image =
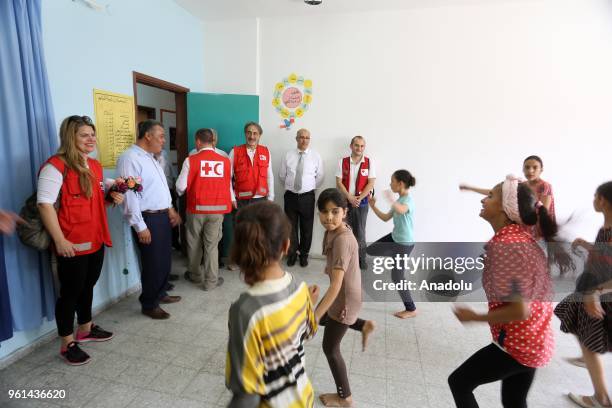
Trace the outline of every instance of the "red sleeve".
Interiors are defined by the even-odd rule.
[[[533,294],[534,286],[533,277],[536,275],[534,269],[535,265],[531,258],[530,254],[532,250],[530,247],[531,243],[498,242],[491,245],[490,249],[487,254],[491,272],[491,290],[489,294],[489,301],[502,302],[508,301],[510,297],[518,295],[527,300],[531,298]]]

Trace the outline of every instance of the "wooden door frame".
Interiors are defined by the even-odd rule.
[[[187,109],[186,96],[190,89],[176,84],[153,77],[139,72],[133,71],[133,86],[135,111],[137,111],[138,102],[137,101],[137,83],[158,88],[175,93],[176,128],[176,141],[178,165],[180,169],[185,158],[187,158],[188,152],[187,117]]]

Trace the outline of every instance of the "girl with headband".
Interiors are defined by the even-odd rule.
[[[504,182],[495,186],[482,201],[480,216],[489,222],[495,233],[486,246],[485,263],[483,274],[483,285],[488,301],[488,311],[482,314],[467,307],[456,307],[454,312],[461,323],[485,322],[489,324],[493,342],[475,353],[450,375],[448,380],[457,408],[479,407],[472,391],[480,385],[502,380],[501,393],[502,405],[507,408],[527,407],[526,399],[537,368],[546,365],[552,357],[554,343],[552,330],[550,325],[553,312],[552,303],[552,288],[545,254],[534,238],[524,226],[532,226],[538,223],[545,239],[551,242],[557,231],[557,226],[526,183],[513,176],[508,176]]]

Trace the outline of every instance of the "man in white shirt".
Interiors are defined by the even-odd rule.
[[[374,187],[376,175],[374,167],[371,159],[364,155],[365,145],[365,139],[361,136],[354,136],[350,142],[351,155],[340,159],[336,174],[336,187],[346,196],[349,203],[349,208],[347,216],[347,222],[351,227],[359,245],[359,261],[361,269],[366,269],[366,223],[368,212],[368,198]]]
[[[315,151],[309,148],[311,137],[310,132],[306,129],[299,129],[296,136],[297,148],[288,152],[281,163],[279,178],[285,188],[284,201],[284,209],[292,225],[291,245],[288,253],[287,266],[293,266],[296,262],[299,251],[300,266],[304,267],[308,265],[308,257],[312,241],[312,236],[315,202],[315,189],[320,187],[324,178],[324,166],[320,155]]]
[[[180,196],[187,191],[187,211],[186,234],[188,262],[188,270],[184,275],[186,280],[199,284],[203,283],[204,290],[211,290],[223,284],[223,278],[218,276],[218,245],[222,236],[222,226],[224,215],[232,210],[231,185],[231,172],[229,158],[217,153],[213,146],[213,134],[210,129],[201,129],[196,132],[196,146],[198,150],[196,154],[191,156],[184,161],[181,172],[176,183],[176,190]],[[204,251],[204,266],[202,269],[202,259]]]
[[[174,303],[181,300],[180,296],[169,296],[166,291],[171,265],[171,228],[181,223],[181,218],[172,206],[171,196],[163,169],[153,155],[161,153],[165,142],[164,128],[161,123],[153,120],[146,120],[138,125],[138,140],[120,156],[117,165],[117,175],[124,177],[141,177],[143,189],[141,193],[129,191],[125,194],[124,207],[124,216],[134,230],[140,251],[142,293],[139,298],[142,309],[142,313],[154,319],[166,319],[171,316],[159,307],[159,303]]]

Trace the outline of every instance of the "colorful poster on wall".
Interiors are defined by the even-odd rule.
[[[289,130],[295,122],[297,118],[301,118],[309,108],[312,98],[312,80],[304,78],[292,72],[288,77],[284,78],[282,82],[278,82],[275,86],[274,94],[272,104],[281,117],[283,122],[279,127]]]
[[[119,94],[102,90],[94,89],[94,106],[96,133],[97,135],[98,159],[104,168],[115,168],[119,156],[129,147],[135,142],[135,119],[134,100],[132,96]]]

